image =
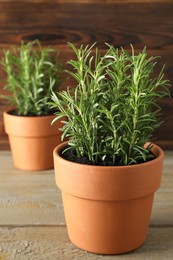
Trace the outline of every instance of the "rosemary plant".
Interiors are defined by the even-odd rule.
[[[5,95],[2,97],[9,100],[10,104],[15,107],[15,114],[25,116],[32,115],[30,116],[48,115],[50,112],[50,107],[47,101],[50,96],[51,90],[56,90],[60,82],[61,65],[58,60],[53,55],[54,50],[50,47],[43,48],[38,40],[31,42],[26,43],[28,44],[21,43],[21,46],[17,47],[15,46],[8,50],[4,50],[4,56],[1,63],[7,75],[7,83],[5,87],[4,87],[7,91],[11,92],[11,96]]]
[[[103,165],[126,165],[138,163],[146,161],[152,157],[150,152],[151,144],[144,148],[144,144],[151,139],[154,131],[161,123],[159,118],[160,112],[158,101],[168,94],[167,87],[169,83],[164,78],[163,68],[157,78],[151,77],[156,64],[155,57],[147,57],[146,47],[139,55],[135,54],[132,46],[132,53],[130,54],[123,49],[119,50],[110,45],[107,45],[108,49],[105,55],[101,56],[97,48],[93,56],[93,45],[84,47],[83,44],[78,50],[74,45],[70,44],[78,59],[67,62],[72,66],[73,70],[67,71],[77,82],[76,88],[64,90],[56,95],[53,91],[51,105],[59,109],[55,120],[59,119],[65,116],[68,118],[62,129],[63,133],[62,138],[69,137],[69,145],[68,149],[73,149],[77,157],[72,159],[78,161],[78,158],[87,158],[87,163]]]

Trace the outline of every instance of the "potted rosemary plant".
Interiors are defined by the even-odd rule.
[[[73,243],[82,249],[96,253],[107,254],[117,254],[130,251],[142,245],[146,238],[151,212],[154,193],[159,187],[161,179],[162,167],[164,154],[161,148],[151,142],[153,132],[160,124],[159,115],[161,111],[157,101],[168,94],[167,87],[168,81],[163,79],[163,69],[155,79],[152,74],[156,63],[155,57],[147,57],[146,47],[137,55],[132,47],[131,55],[123,49],[119,50],[108,44],[107,53],[101,56],[97,48],[93,56],[93,46],[81,46],[78,50],[74,45],[70,44],[78,59],[68,61],[73,70],[67,72],[77,81],[76,88],[62,91],[57,94],[52,93],[52,108],[59,108],[54,122],[65,116],[69,119],[64,125],[62,137],[68,137],[69,141],[65,142],[54,149],[54,160],[56,183],[62,192],[63,204],[69,237]]]
[[[13,47],[8,50],[4,50],[4,56],[1,62],[7,76],[7,83],[4,89],[10,92],[10,95],[3,95],[2,98],[8,99],[12,108],[4,113],[4,119],[5,129],[8,134],[14,162],[15,166],[20,169],[33,170],[39,170],[53,168],[53,156],[51,155],[54,148],[60,141],[61,132],[57,133],[57,128],[61,126],[61,123],[57,122],[54,126],[50,126],[54,116],[47,102],[52,89],[56,90],[59,85],[60,81],[61,65],[58,60],[54,58],[53,53],[54,50],[50,47],[43,48],[38,40],[26,44],[22,43],[20,47]]]

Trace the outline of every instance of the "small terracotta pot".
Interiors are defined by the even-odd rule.
[[[80,164],[68,161],[62,158],[59,154],[68,144],[64,143],[54,149],[54,162],[56,182],[57,186],[61,189],[66,222],[70,240],[78,247],[94,253],[105,254],[118,254],[130,251],[135,249],[142,245],[145,241],[149,224],[153,201],[154,193],[160,186],[164,153],[158,146],[154,145],[152,151],[156,158],[151,161],[136,165],[126,166],[93,166]]]
[[[5,130],[8,135],[14,163],[15,167],[20,169],[27,170],[42,170],[46,169],[53,168],[53,157],[52,155],[53,149],[60,143],[61,133],[57,130],[63,125],[58,121],[52,125],[50,125],[55,115],[45,116],[36,116],[30,117],[22,116],[18,116],[10,114],[10,110],[6,112],[4,112],[4,120]]]

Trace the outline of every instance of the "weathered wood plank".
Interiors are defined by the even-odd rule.
[[[173,1],[171,0],[94,0],[94,3],[122,3],[120,4],[135,3],[168,3]],[[82,4],[87,3],[93,3],[93,0],[49,0],[49,4],[50,3],[78,3]],[[23,3],[21,2],[28,3],[47,3],[48,1],[46,0],[18,0],[17,2]],[[15,0],[0,0],[0,2],[4,3],[6,2],[10,2],[12,3],[17,1]]]
[[[173,132],[172,130],[173,126],[172,121],[173,123],[173,112],[172,114],[173,108],[173,98],[168,98],[161,100],[160,103],[159,103],[162,109],[162,114],[161,118],[163,121],[163,122],[159,128],[155,131],[154,135],[157,139],[156,138],[156,143],[158,139],[158,141],[162,141],[161,146],[163,148],[169,149],[167,148],[170,148],[166,146],[167,144],[167,142],[169,142],[173,144]],[[173,151],[173,146],[171,148]]]
[[[68,238],[67,231],[65,227],[29,227],[27,228],[23,227],[21,228],[17,227],[15,228],[0,228],[0,232],[1,236],[0,241],[1,241],[0,248],[0,259],[7,259],[30,260],[52,260],[56,259],[61,260],[69,260],[73,259],[78,260],[85,259],[90,260],[101,260],[99,259],[109,260],[113,259],[120,260],[130,259],[137,260],[144,260],[148,259],[157,260],[172,260],[173,252],[173,228],[150,228],[146,241],[143,246],[136,250],[127,254],[107,256],[104,256],[90,253],[79,249],[72,244],[71,243]]]
[[[164,171],[160,190],[156,193],[155,200],[149,232],[146,241],[142,247],[128,254],[115,256],[105,256],[92,254],[77,248],[69,241],[64,219],[59,189],[55,185],[54,174],[53,170],[43,171],[37,171],[31,172],[14,169],[10,152],[8,150],[0,153],[0,260],[14,259],[29,260],[76,259],[74,260],[83,259],[103,259],[107,260],[114,259],[145,259],[160,260],[164,259],[168,260],[172,260],[173,250],[172,243],[173,245],[173,193],[172,189],[173,177],[172,171],[173,167],[173,152],[165,152]]]
[[[161,184],[161,186],[157,192],[155,194],[153,209],[151,217],[150,225],[153,226],[169,226],[169,225],[173,226],[173,175],[173,152],[169,151],[168,150],[165,154],[163,172]]]
[[[0,8],[2,15],[0,15],[0,23],[1,43],[15,43],[20,41],[21,37],[26,40],[30,40],[34,38],[39,38],[44,41],[58,42],[60,44],[66,44],[67,41],[76,42],[79,44],[84,43],[90,43],[96,41],[101,45],[107,42],[125,47],[129,46],[129,42],[133,43],[136,48],[141,48],[145,45],[149,46],[149,48],[155,48],[159,49],[164,48],[172,48],[172,40],[173,36],[172,32],[173,16],[172,18],[173,2],[164,2],[156,4],[151,2],[149,3],[126,3],[125,5],[120,3],[108,3],[104,2],[100,3],[87,3],[83,4],[75,3],[59,3],[55,4],[50,2],[41,4],[39,3],[28,3],[18,2],[4,3],[0,2]],[[43,34],[47,28],[47,33]],[[28,30],[28,35],[24,33]]]
[[[53,170],[31,172],[14,169],[10,152],[4,152],[0,154],[0,225],[15,224],[15,225],[34,224],[38,225],[43,224],[47,225],[48,224],[52,225],[57,224],[65,224],[61,200],[61,195],[55,184],[54,174]]]
[[[65,222],[60,192],[56,185],[55,186],[54,172],[53,170],[43,171],[37,171],[31,172],[18,170],[13,167],[11,153],[8,151],[1,151],[0,154],[0,225],[64,225]],[[156,192],[150,226],[173,226],[173,191],[172,187],[173,181],[173,152],[166,152],[164,168],[161,188]]]
[[[173,2],[171,1],[126,0],[122,1],[114,0],[103,1],[77,0],[76,1],[70,0],[66,1],[62,0],[48,1],[43,0],[9,1],[0,1],[0,50],[4,46],[8,48],[10,44],[19,44],[22,40],[26,41],[38,38],[44,45],[51,44],[62,51],[62,61],[66,61],[70,56],[66,43],[69,41],[74,43],[79,46],[81,43],[90,44],[97,40],[99,48],[105,49],[104,43],[108,42],[118,47],[122,46],[128,49],[131,42],[136,49],[141,49],[146,44],[151,54],[156,50],[157,54],[164,56],[159,66],[166,64],[166,68],[165,77],[171,80],[173,86],[172,69],[172,62],[173,58],[172,49],[173,35],[172,31],[173,23],[173,18],[172,14],[173,6]],[[171,101],[164,100],[162,105],[164,114],[163,119],[166,123],[157,131],[158,140],[166,148],[173,148],[172,124],[173,120],[171,112],[173,108],[172,98]],[[8,149],[7,137],[5,135],[2,120],[2,112],[0,112],[0,149]],[[3,111],[6,105],[4,101],[0,100],[0,111]],[[170,87],[171,93],[173,93],[173,88]],[[0,92],[3,92],[1,84]],[[63,81],[65,87],[67,82]],[[0,77],[3,77],[0,71]]]
[[[94,2],[97,3],[120,3],[124,4],[131,3],[149,3],[153,2],[160,3],[168,3],[173,1],[171,0],[95,0]],[[78,3],[82,4],[89,3],[93,3],[93,1],[94,0],[49,0],[50,3]],[[21,2],[28,3],[46,3],[49,1],[45,0],[17,0],[19,1],[13,0],[0,0],[0,2],[4,3],[8,2],[12,3],[15,2],[23,3]]]

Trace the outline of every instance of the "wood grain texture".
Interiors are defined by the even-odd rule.
[[[21,40],[26,42],[38,38],[45,47],[50,44],[57,49],[61,51],[61,60],[64,64],[72,55],[67,45],[68,41],[75,43],[78,47],[81,43],[90,44],[96,41],[98,42],[98,46],[103,52],[105,49],[105,41],[117,47],[123,46],[124,48],[129,49],[129,44],[132,43],[138,52],[146,45],[150,55],[158,55],[163,57],[158,63],[157,73],[163,64],[166,64],[165,77],[171,81],[170,91],[173,96],[173,50],[173,14],[173,0],[122,0],[99,0],[95,1],[87,0],[52,0],[48,1],[42,0],[5,1],[0,0],[0,60],[2,56],[2,48],[8,48],[12,44],[20,44]],[[173,122],[173,98],[162,100],[163,115],[162,118],[165,122],[154,136],[158,137],[158,142],[164,148],[169,149],[173,149],[173,136],[172,132]],[[0,99],[0,149],[9,149],[8,139],[4,132],[2,113],[8,106],[4,100]],[[74,85],[74,83],[64,75],[62,87],[69,85]],[[3,88],[4,83],[0,82],[0,94],[4,92]],[[0,78],[3,80],[5,76],[0,67]]]
[[[119,3],[85,3],[81,4],[77,3],[59,3],[55,4],[50,2],[41,4],[39,3],[18,3],[8,2],[6,3],[0,3],[0,8],[1,12],[0,19],[0,23],[1,43],[19,43],[21,39],[26,40],[31,40],[37,38],[46,43],[58,43],[58,45],[64,45],[68,41],[74,42],[78,44],[85,43],[90,43],[96,41],[103,47],[105,42],[108,42],[117,46],[129,47],[129,43],[133,43],[136,48],[143,48],[143,46],[147,45],[151,48],[172,48],[172,28],[173,20],[172,16],[173,4],[172,2],[156,4],[151,2],[149,3],[127,3],[123,5]]]
[[[61,195],[55,184],[54,172],[53,170],[41,171],[35,171],[31,172],[18,170],[14,168],[12,160],[11,153],[7,152],[0,152],[0,225],[40,225],[48,225],[46,224],[55,225],[55,224],[64,225],[65,223],[63,210],[62,208]]]
[[[80,259],[93,260],[123,260],[127,259],[138,260],[146,260],[150,259],[155,260],[172,260],[173,250],[173,192],[172,188],[173,182],[173,176],[172,172],[173,166],[173,152],[167,151],[165,156],[162,183],[161,187],[157,193],[156,193],[150,226],[146,240],[143,246],[138,249],[127,254],[109,256],[105,256],[89,253],[79,249],[72,244],[69,240],[65,223],[62,206],[60,192],[55,185],[54,170],[42,171],[25,171],[14,169],[10,151],[0,151],[0,260],[82,260]]]
[[[0,252],[0,257],[5,257],[1,259],[30,260],[83,260],[124,260],[128,259],[137,260],[144,260],[148,259],[157,260],[172,260],[173,250],[172,243],[173,245],[173,228],[150,228],[148,234],[147,239],[143,246],[136,250],[129,253],[115,256],[104,256],[90,253],[79,249],[70,243],[67,233],[66,228],[62,227],[33,227],[27,228],[23,227],[9,228],[0,228],[1,239]]]
[[[45,0],[0,0],[0,2],[4,3],[9,2],[14,2],[23,3],[21,2],[28,3],[48,3],[46,2],[53,3],[82,3],[80,4],[87,3],[93,3],[93,0],[47,0],[49,1]],[[148,3],[152,2],[157,3],[168,3],[173,1],[171,0],[94,0],[95,3],[119,3],[123,4],[130,3]]]
[[[54,170],[42,171],[22,171],[14,168],[10,151],[0,151],[0,225],[65,225],[65,222],[60,192],[55,183]],[[154,205],[150,225],[159,227],[166,226],[173,226],[173,191],[172,187],[173,183],[173,176],[172,172],[173,166],[173,152],[168,152],[165,153],[164,169],[162,179],[162,185],[155,195]]]

